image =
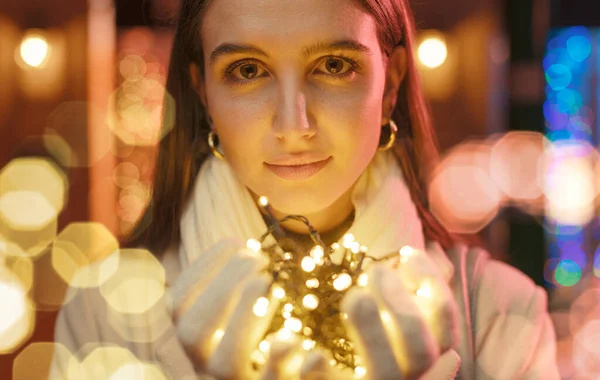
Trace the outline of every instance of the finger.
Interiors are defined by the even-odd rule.
[[[304,358],[305,352],[297,338],[294,338],[287,341],[277,341],[273,343],[270,350],[269,357],[260,378],[262,380],[278,380],[291,378],[295,378],[299,372]]]
[[[239,239],[231,238],[220,241],[191,264],[178,278],[176,282],[170,287],[169,292],[171,307],[175,321],[188,310],[198,296],[223,268],[230,259],[232,255],[243,247],[242,243]]]
[[[355,350],[361,357],[367,371],[368,378],[378,380],[391,379],[395,380],[404,379],[399,366],[380,316],[379,308],[373,295],[364,289],[351,288],[342,301],[340,309],[349,316],[344,321],[348,330],[348,334],[355,343]]]
[[[428,325],[433,332],[441,351],[444,352],[453,346],[458,338],[458,318],[457,307],[442,269],[430,254],[436,251],[430,250],[426,252],[418,252],[399,266],[396,272],[407,290],[415,295],[414,299],[426,320]]]
[[[370,284],[376,297],[382,304],[384,311],[383,318],[391,335],[392,342],[396,343],[397,358],[406,377],[411,378],[420,376],[432,365],[439,355],[439,348],[435,339],[419,309],[413,300],[414,296],[405,289],[397,273],[392,269],[384,265],[376,265],[371,268],[369,277],[373,279]]]
[[[225,330],[225,334],[210,359],[208,367],[210,372],[220,378],[241,378],[245,379],[250,376],[251,364],[249,359],[258,346],[270,324],[278,306],[278,300],[272,296],[268,298],[269,304],[264,315],[258,317],[254,311],[254,306],[259,298],[267,296],[272,279],[267,275],[259,275],[249,280],[245,287]]]
[[[238,295],[246,280],[257,273],[259,269],[265,266],[265,259],[243,253],[236,253],[224,268],[208,286],[186,313],[182,315],[177,326],[179,336],[183,343],[195,356],[200,363],[205,363],[220,337],[214,337],[217,330],[224,325],[233,308]]]
[[[350,370],[344,371],[330,365],[331,355],[329,355],[321,349],[312,349],[306,356],[303,364],[300,370],[300,380],[328,380],[332,379],[341,380],[354,380],[353,371]]]

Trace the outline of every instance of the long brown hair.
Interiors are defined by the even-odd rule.
[[[167,132],[159,145],[151,200],[141,219],[125,239],[124,246],[145,247],[159,256],[171,245],[180,242],[180,219],[201,165],[210,153],[207,138],[210,128],[207,122],[204,108],[192,85],[188,68],[190,63],[196,63],[203,74],[204,69],[199,32],[204,12],[210,0],[181,0],[180,8],[170,60],[166,89],[176,101],[176,120],[173,129]],[[378,26],[378,37],[382,49],[388,56],[399,43],[406,47],[408,68],[405,78],[399,89],[397,101],[392,117],[398,123],[399,131],[393,150],[401,167],[412,197],[421,218],[426,239],[438,241],[446,250],[460,238],[449,233],[430,212],[427,198],[427,184],[432,170],[438,160],[438,149],[427,106],[421,91],[413,53],[415,29],[412,13],[407,0],[360,0],[365,9],[374,17]],[[386,141],[390,134],[382,133],[382,140]]]

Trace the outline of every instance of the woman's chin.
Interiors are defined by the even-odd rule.
[[[295,199],[291,197],[284,199],[270,199],[271,206],[279,213],[287,215],[304,215],[304,216],[318,213],[327,207],[327,205],[320,202],[315,202],[315,197],[305,196],[303,197],[299,197]]]

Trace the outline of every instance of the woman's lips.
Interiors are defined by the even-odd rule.
[[[325,160],[309,164],[293,166],[273,165],[265,163],[266,167],[270,170],[275,174],[280,177],[287,180],[304,180],[309,178],[313,176],[323,169],[332,159],[332,157],[330,157]]]

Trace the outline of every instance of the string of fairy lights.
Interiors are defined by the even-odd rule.
[[[273,278],[269,291],[269,297],[262,297],[257,300],[253,309],[255,316],[266,317],[271,302],[278,302],[278,306],[270,325],[263,338],[251,357],[254,369],[260,369],[266,363],[272,344],[276,341],[289,341],[296,338],[301,340],[303,348],[308,351],[318,347],[331,354],[330,365],[341,369],[352,370],[356,379],[366,376],[366,370],[360,356],[356,354],[353,343],[348,334],[343,321],[348,316],[340,311],[340,303],[348,290],[353,287],[364,287],[369,283],[368,275],[364,271],[365,264],[369,262],[382,262],[400,258],[399,262],[403,263],[418,251],[408,246],[380,258],[376,258],[368,255],[368,248],[356,241],[353,235],[347,234],[343,237],[341,246],[338,242],[326,247],[319,234],[305,216],[291,215],[279,220],[274,218],[267,198],[263,196],[259,200],[259,205],[267,212],[272,222],[266,233],[258,239],[248,239],[247,246],[253,253],[265,255],[270,259],[266,270]],[[277,243],[268,247],[263,246],[265,239],[276,230],[287,220],[294,220],[304,223],[307,227],[314,246],[308,252],[294,252],[284,249]],[[431,297],[431,290],[423,286],[414,292],[421,297]],[[341,263],[334,263],[333,256],[342,257]],[[381,311],[383,321],[389,323],[389,319]]]

